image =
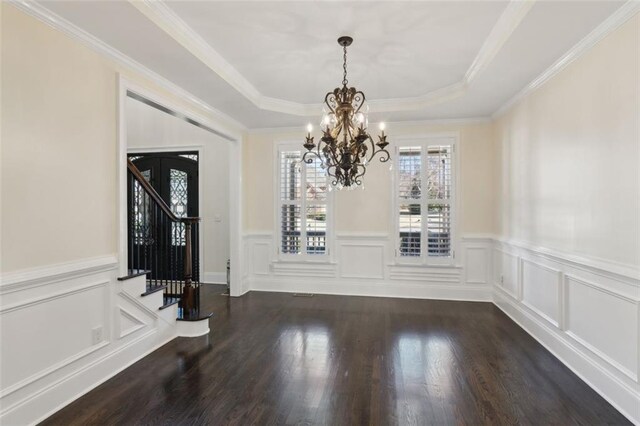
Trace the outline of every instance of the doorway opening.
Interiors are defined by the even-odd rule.
[[[142,175],[158,194],[177,218],[199,217],[199,157],[198,152],[187,151],[185,152],[157,152],[129,154],[128,158],[138,169]],[[185,258],[184,233],[184,229],[175,229],[184,225],[175,222],[172,227],[163,229],[167,235],[162,237],[168,244],[159,245],[157,254],[160,259],[178,259],[179,263]],[[139,196],[139,189],[131,176],[129,176],[128,188],[132,188],[128,193],[129,219],[135,221],[142,210],[149,207],[142,204],[144,199]],[[132,248],[129,258],[130,269],[142,270],[144,265],[136,264],[141,260],[133,254],[140,252],[140,248],[135,245],[139,242],[131,235],[129,244]],[[200,245],[195,244],[191,251],[194,281],[200,282]],[[160,267],[152,272],[153,278],[160,281],[170,279],[170,269]],[[161,210],[156,209],[149,213],[156,213],[159,217],[151,219],[150,223],[161,223]],[[178,271],[183,269],[184,265],[177,264]],[[196,241],[198,236],[194,235]]]

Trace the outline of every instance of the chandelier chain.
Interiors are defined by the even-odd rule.
[[[348,82],[347,77],[347,47],[343,45],[343,82],[342,80],[343,86],[347,86]]]

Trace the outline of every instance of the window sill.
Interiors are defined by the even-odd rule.
[[[271,263],[275,264],[290,265],[295,264],[318,265],[337,265],[337,262],[326,259],[320,259],[316,260],[312,259],[294,259],[296,258],[286,259],[278,258]]]
[[[418,262],[404,262],[397,261],[386,264],[389,267],[409,267],[425,269],[463,269],[462,265],[457,264],[453,263],[445,263],[433,264]]]

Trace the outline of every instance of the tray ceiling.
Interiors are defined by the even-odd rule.
[[[352,35],[356,40],[349,50],[349,82],[366,93],[372,108],[372,118],[392,121],[488,117],[515,95],[625,3],[616,1],[514,2],[501,1],[439,2],[242,2],[206,2],[190,1],[168,2],[99,2],[43,2],[37,4],[63,21],[88,33],[135,61],[186,90],[210,106],[223,112],[249,128],[299,126],[319,115],[324,94],[340,84],[342,52],[336,42],[338,35]]]

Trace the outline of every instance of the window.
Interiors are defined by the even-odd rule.
[[[282,145],[278,151],[278,204],[279,238],[279,253],[284,257],[293,255],[311,258],[319,258],[328,253],[327,235],[328,229],[328,180],[324,169],[320,168],[320,162],[316,159],[309,164],[302,161],[303,151],[296,145],[288,146]]]
[[[398,241],[397,256],[404,261],[423,263],[450,263],[454,255],[453,244],[454,174],[454,144],[451,138],[442,138],[428,142],[407,144],[398,148],[396,159],[396,198]]]

